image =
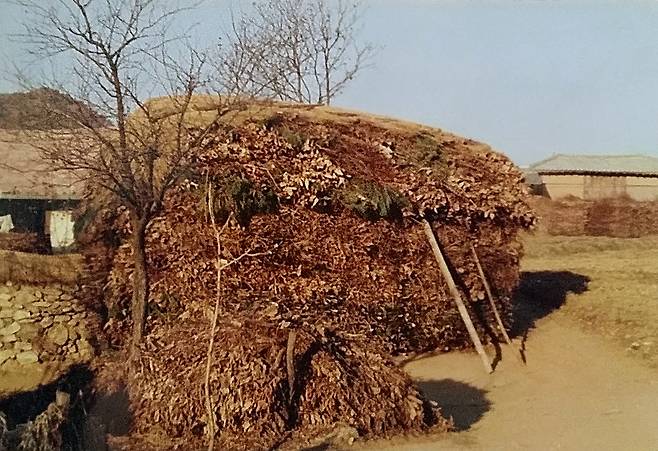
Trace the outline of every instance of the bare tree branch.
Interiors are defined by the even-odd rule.
[[[216,118],[209,118],[207,127],[189,125],[187,119],[193,107],[193,99],[210,81],[206,54],[186,44],[186,35],[171,35],[172,24],[181,13],[195,6],[181,7],[167,0],[55,0],[49,3],[38,0],[15,0],[31,14],[20,37],[29,46],[34,57],[47,58],[64,53],[72,54],[70,79],[54,84],[57,90],[79,100],[80,107],[58,112],[68,120],[64,129],[49,132],[50,138],[40,141],[39,150],[53,167],[76,172],[80,178],[114,195],[119,204],[126,207],[130,217],[134,268],[132,310],[133,324],[132,356],[136,354],[144,329],[149,290],[145,253],[145,234],[150,221],[161,212],[168,191],[186,171],[195,152],[207,134],[232,107],[230,99],[217,95]],[[165,99],[147,100],[146,94],[155,92]],[[100,121],[94,110],[108,119]]]
[[[226,37],[227,45],[222,49],[221,66],[216,69],[226,84],[239,87],[242,93],[260,96],[269,96],[280,100],[312,103],[329,104],[366,65],[375,53],[375,48],[369,44],[358,45],[358,26],[362,13],[357,5],[340,0],[263,0],[255,4],[253,13],[233,18],[231,29]]]

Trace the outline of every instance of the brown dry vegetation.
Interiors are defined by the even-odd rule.
[[[552,235],[577,236],[605,236],[625,238],[635,238],[654,234],[658,234],[658,201],[635,201],[627,197],[605,199],[594,201],[587,201],[575,197],[553,200],[534,195],[531,199],[531,204],[540,218],[540,229]]]
[[[0,284],[9,281],[14,283],[37,284],[55,284],[74,285],[80,280],[83,264],[83,257],[78,254],[54,255],[46,255],[0,250]]]
[[[520,173],[507,158],[478,143],[423,126],[321,107],[257,104],[232,116],[207,136],[185,179],[166,197],[164,213],[148,227],[146,243],[151,284],[150,319],[137,379],[129,382],[135,409],[134,432],[153,434],[153,423],[174,443],[198,443],[209,426],[202,395],[204,351],[209,335],[209,318],[214,300],[217,257],[210,217],[220,224],[232,218],[222,237],[221,261],[229,262],[248,250],[262,255],[244,258],[222,272],[219,324],[210,382],[220,440],[237,439],[230,446],[261,447],[298,433],[340,422],[356,428],[363,436],[380,436],[402,431],[421,431],[434,424],[445,427],[436,409],[430,408],[389,358],[389,353],[468,346],[468,337],[437,270],[430,249],[416,220],[422,215],[433,223],[482,336],[490,337],[492,320],[469,248],[474,243],[498,298],[499,307],[509,321],[511,293],[517,282],[521,248],[516,234],[535,220],[526,202]],[[130,227],[122,210],[109,210],[89,228],[87,260],[100,270],[95,280],[88,280],[88,299],[105,299],[111,318],[106,329],[113,345],[124,345],[132,268],[128,245],[102,247],[106,235],[125,236]],[[297,377],[290,387],[283,355],[286,334],[295,329],[300,339],[292,354]],[[204,106],[196,103],[197,111],[187,116],[190,124],[204,126]],[[210,191],[217,202],[207,209]]]
[[[24,92],[0,94],[0,129],[21,130],[38,130],[79,128],[79,123],[71,120],[68,116],[72,113],[79,114],[80,111],[90,118],[99,126],[108,125],[107,121],[96,114],[87,106],[69,96],[48,88],[42,88]]]

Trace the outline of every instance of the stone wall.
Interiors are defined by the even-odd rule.
[[[0,286],[0,374],[27,365],[71,364],[89,361],[93,353],[87,330],[88,318],[84,307],[73,296],[75,289],[54,285],[45,286],[21,285],[8,282]]]

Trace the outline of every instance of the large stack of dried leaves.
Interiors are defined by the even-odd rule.
[[[142,397],[138,417],[158,422],[170,435],[202,434],[206,423],[201,388],[211,311],[216,295],[216,239],[209,218],[228,225],[222,233],[222,265],[250,252],[223,271],[219,313],[224,325],[217,332],[212,381],[218,428],[222,438],[251,433],[268,443],[282,438],[284,432],[340,422],[356,427],[362,435],[380,435],[403,430],[418,430],[431,422],[408,378],[394,368],[384,355],[469,345],[468,336],[444,283],[418,220],[423,217],[431,220],[480,332],[486,336],[494,327],[471,251],[472,244],[477,250],[506,321],[510,319],[510,294],[517,284],[520,253],[517,232],[532,225],[534,218],[526,202],[521,173],[504,157],[486,146],[432,129],[413,128],[351,115],[315,120],[307,114],[281,112],[257,121],[221,126],[208,135],[188,174],[166,199],[165,211],[148,229],[147,250],[151,288],[148,351],[143,357],[144,369],[133,390]],[[132,270],[128,245],[117,248],[104,295],[115,326],[128,311]],[[300,375],[290,400],[282,357],[288,330],[299,330],[295,369]],[[129,225],[120,213],[116,223],[125,232]]]
[[[635,238],[658,233],[658,201],[646,201],[642,202],[623,197],[617,198],[602,199],[596,201],[573,198],[552,200],[538,196],[531,201],[540,216],[540,228],[552,235],[580,236],[584,235],[597,236],[605,236],[625,238]]]
[[[213,354],[214,365],[210,380],[215,420],[220,436],[219,449],[269,449],[286,438],[289,431],[310,433],[339,424],[349,424],[364,436],[384,436],[396,433],[425,430],[431,426],[438,430],[446,430],[451,425],[439,416],[439,410],[423,399],[404,372],[391,364],[377,348],[358,337],[349,337],[321,329],[299,331],[294,349],[295,377],[291,391],[286,366],[287,332],[275,324],[250,320],[222,323],[216,337],[218,341]],[[160,327],[149,336],[142,358],[143,369],[133,388],[137,401],[136,429],[148,433],[156,423],[173,443],[182,438],[190,449],[193,444],[190,440],[203,440],[207,419],[203,390],[208,331],[205,323],[185,320],[169,328]]]

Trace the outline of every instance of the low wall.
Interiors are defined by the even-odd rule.
[[[44,286],[30,285],[22,285],[9,282],[0,285],[0,396],[26,388],[24,379],[28,369],[35,374],[41,374],[40,367],[57,368],[59,373],[72,365],[89,361],[93,354],[88,329],[89,315],[84,306],[75,299],[70,288],[57,285]],[[39,380],[39,384],[44,384],[50,381]],[[52,377],[56,377],[58,372],[51,372]]]
[[[15,283],[38,284],[46,284],[55,283],[67,285],[73,285],[77,283],[82,272],[83,264],[83,257],[78,254],[50,255],[43,255],[0,250],[0,284],[10,280]]]
[[[658,202],[638,202],[628,199],[608,199],[596,201],[588,201],[572,198],[555,201],[542,197],[536,196],[530,202],[539,217],[539,229],[553,235],[580,236],[605,236],[625,238],[632,238],[658,234]]]

